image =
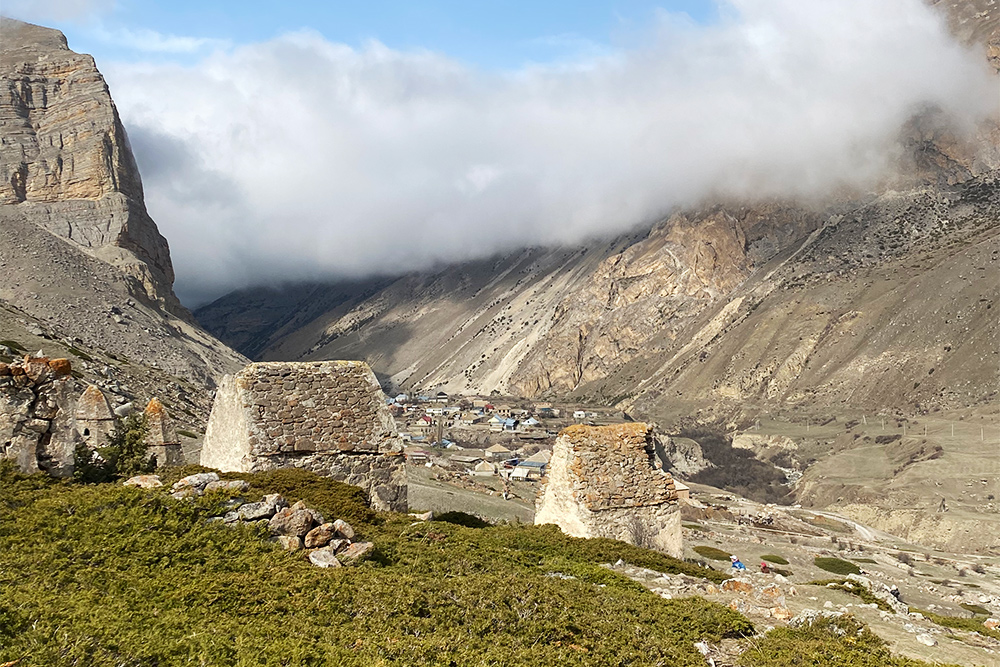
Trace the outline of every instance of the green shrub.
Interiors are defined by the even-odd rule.
[[[690,523],[688,524],[682,524],[683,528],[697,531],[708,532],[707,528],[699,524]]]
[[[875,604],[879,609],[889,612],[893,612],[893,609],[885,602],[875,596],[871,591],[860,584],[849,580],[828,579],[810,581],[805,585],[815,585],[843,591],[860,598],[865,604]]]
[[[730,553],[711,546],[696,546],[692,549],[700,555],[711,560],[725,561],[729,561],[731,557]]]
[[[72,346],[68,348],[69,352],[84,361],[93,362],[93,358],[87,353]]]
[[[771,554],[766,554],[761,556],[761,559],[768,562],[777,564],[782,565],[787,565],[790,563],[785,558],[779,555]]]
[[[982,606],[968,603],[960,603],[960,606],[964,609],[975,615],[990,616],[990,611]]]
[[[749,649],[740,656],[739,664],[745,667],[786,667],[807,666],[856,667],[931,667],[928,663],[892,655],[884,641],[849,615],[832,619],[821,619],[800,628],[780,628],[773,630],[754,642]]]
[[[911,607],[909,612],[917,612],[921,614],[929,620],[941,626],[964,631],[974,632],[1000,640],[1000,631],[987,628],[983,623],[985,619],[982,617],[971,618],[967,617],[957,617],[940,615],[933,612],[928,611]]]
[[[860,569],[854,564],[845,560],[833,557],[815,557],[814,564],[819,568],[832,573],[841,575],[856,574],[860,574]]]
[[[180,429],[176,432],[180,435],[192,439],[196,439],[200,437],[197,433],[187,430]]]
[[[74,479],[86,483],[99,483],[151,472],[156,468],[156,462],[148,456],[145,440],[148,429],[144,413],[134,412],[117,424],[113,433],[109,435],[107,445],[92,450],[84,444],[77,445],[75,452]]]
[[[484,528],[492,525],[487,521],[474,515],[458,511],[450,511],[434,516],[434,520],[472,528]]]
[[[205,521],[209,514],[198,502],[178,501],[165,494],[107,484],[83,485],[15,475],[7,465],[0,474],[0,663],[28,656],[18,667],[211,664],[256,665],[567,665],[693,666],[705,664],[693,643],[751,636],[754,626],[734,611],[703,599],[664,600],[602,564],[620,557],[640,565],[696,572],[701,569],[665,556],[613,541],[569,538],[551,526],[496,526],[474,529],[445,522],[413,522],[404,515],[378,514],[364,535],[376,544],[376,557],[358,566],[324,571],[268,542],[262,529],[248,526],[231,528]],[[306,473],[301,478],[307,488],[290,488],[288,495],[324,497],[331,503],[355,502],[335,483]],[[292,484],[289,475],[245,474],[255,489]]]
[[[15,351],[22,352],[22,353],[27,351],[25,347],[19,343],[15,341],[11,340],[0,340],[0,344],[9,348]]]
[[[874,559],[862,557],[857,558],[852,558],[851,560],[857,563],[870,564],[875,564],[877,563]]]

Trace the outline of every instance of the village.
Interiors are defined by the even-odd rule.
[[[489,506],[480,508],[483,514],[502,519],[516,518],[530,522],[537,491],[537,484],[546,474],[556,436],[564,428],[573,424],[604,425],[630,421],[628,416],[619,411],[568,404],[538,403],[504,397],[452,396],[440,392],[433,395],[414,395],[400,394],[386,399],[403,439],[412,493],[431,509],[452,509],[446,498],[448,487],[456,487],[487,496],[494,496],[521,506],[504,509]],[[428,484],[438,488],[438,493],[429,492]]]

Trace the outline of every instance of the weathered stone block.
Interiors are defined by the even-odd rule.
[[[362,362],[331,361],[297,363],[273,362],[252,364],[236,375],[224,378],[217,392],[203,445],[201,464],[223,470],[252,472],[299,466],[336,479],[345,479],[365,490],[371,505],[377,509],[406,511],[406,481],[401,442],[379,386],[369,367]],[[345,427],[341,435],[333,436],[334,424]],[[348,407],[353,396],[355,408]]]

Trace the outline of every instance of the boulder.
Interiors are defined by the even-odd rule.
[[[158,475],[139,475],[130,478],[123,483],[124,486],[131,486],[146,489],[150,489],[162,487],[163,484]]]
[[[345,549],[338,554],[341,560],[346,563],[357,562],[370,552],[374,548],[374,544],[370,542],[356,542],[351,544]]]
[[[724,591],[742,593],[750,593],[754,591],[754,586],[750,582],[737,579],[729,579],[722,583],[721,588]]]
[[[209,483],[220,480],[218,474],[213,472],[208,473],[199,473],[187,476],[179,480],[171,488],[171,492],[177,492],[183,489],[195,489],[199,495]]]
[[[1000,626],[1000,619],[994,618],[989,618],[984,621],[983,625],[987,628],[991,630],[997,630]]]
[[[263,497],[262,501],[273,506],[275,511],[288,507],[288,502],[279,494],[268,494]]]
[[[310,552],[309,557],[310,562],[315,565],[322,568],[337,568],[341,567],[341,563],[338,559],[333,550],[328,547],[324,547]]]
[[[242,493],[249,489],[249,483],[244,480],[219,480],[208,483],[205,487],[203,492],[208,493],[221,491],[233,493]]]
[[[337,534],[333,523],[324,523],[310,530],[305,537],[305,546],[309,548],[325,547]]]
[[[296,536],[279,535],[273,538],[273,541],[281,545],[284,550],[293,552],[301,550],[303,547],[303,543],[302,539]]]
[[[333,522],[333,526],[337,534],[346,539],[353,539],[355,536],[355,531],[347,522],[340,519],[338,519]]]
[[[932,635],[925,633],[921,633],[916,636],[916,641],[926,646],[931,647],[937,645],[937,641]]]
[[[247,522],[252,521],[269,519],[274,516],[275,512],[274,506],[265,502],[258,502],[256,503],[249,503],[244,505],[239,508],[238,513],[239,520]]]
[[[313,527],[313,518],[311,513],[307,510],[302,509],[296,510],[286,507],[275,512],[269,522],[269,528],[273,535],[286,535],[300,537],[304,537],[310,532]]]

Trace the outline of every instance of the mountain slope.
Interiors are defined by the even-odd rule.
[[[141,178],[107,86],[91,57],[71,52],[60,32],[5,18],[0,20],[0,132],[0,337],[33,352],[40,348],[54,356],[71,356],[86,379],[127,400],[146,400],[155,393],[171,400],[193,425],[209,409],[203,389],[214,386],[216,377],[240,367],[246,360],[202,330],[172,292],[173,272],[167,243],[144,208]]]

